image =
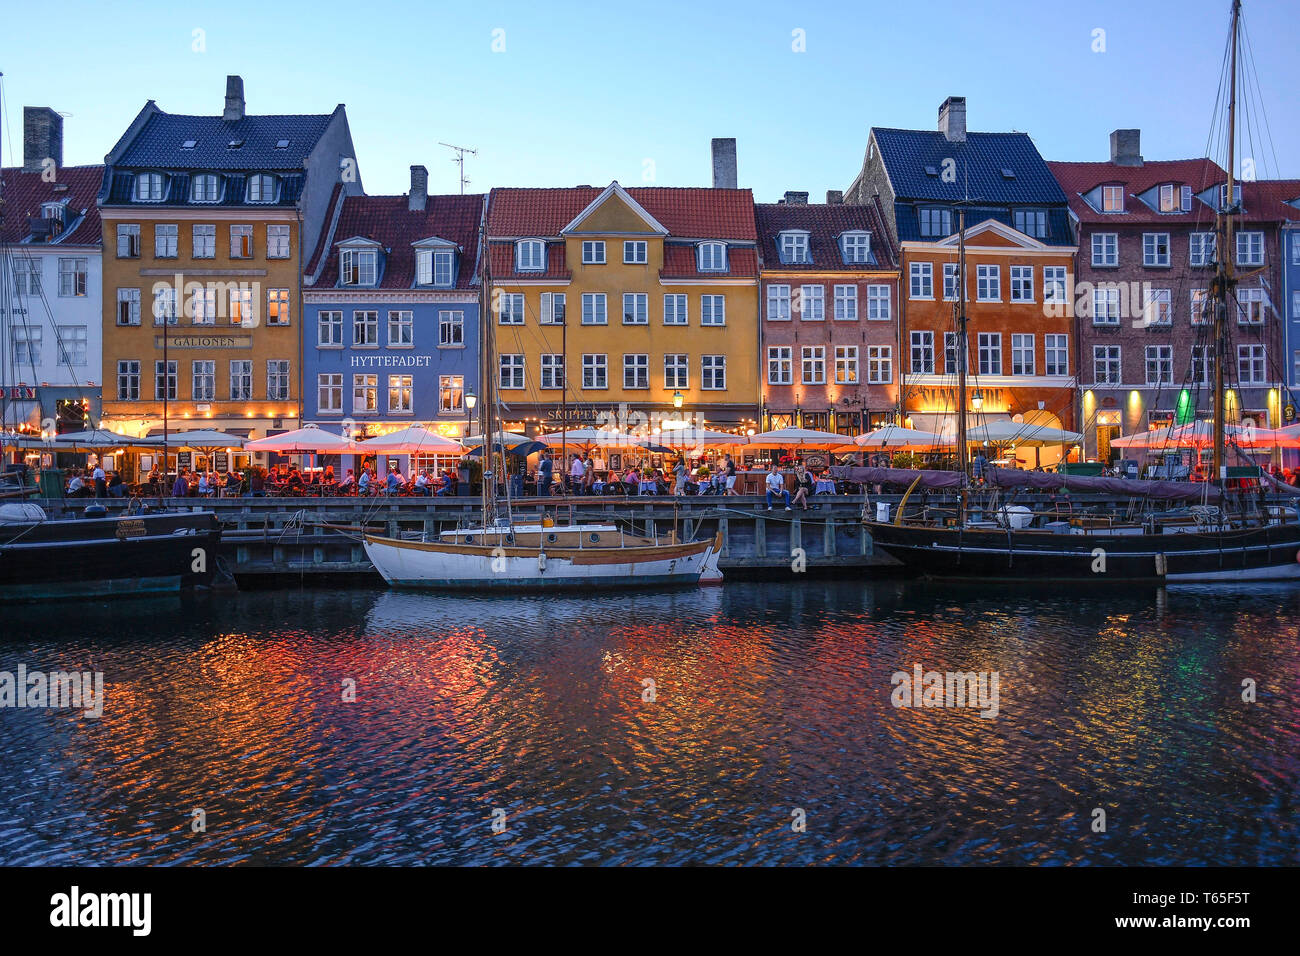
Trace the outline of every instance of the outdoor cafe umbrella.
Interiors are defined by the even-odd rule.
[[[159,438],[139,438],[121,434],[105,429],[94,429],[79,432],[67,433],[55,436],[48,444],[52,447],[76,450],[105,450],[117,448],[140,448],[151,449],[161,447],[163,441]]]
[[[245,437],[212,429],[198,429],[181,432],[172,432],[168,437],[168,445],[173,448],[188,448],[200,451],[209,452],[221,448],[242,448],[248,440]]]
[[[507,448],[532,441],[524,434],[498,431],[493,436],[492,440],[495,445],[505,444]],[[485,440],[484,436],[480,434],[463,438],[460,443],[467,447],[480,446],[484,444]]]
[[[846,436],[821,431],[790,427],[762,433],[749,437],[746,443],[752,446],[768,448],[804,448],[829,449],[841,447],[846,443]]]
[[[682,429],[661,428],[660,433],[653,439],[659,444],[677,448],[710,447],[740,445],[748,444],[750,439],[742,435],[699,428],[690,427]]]
[[[926,449],[940,447],[952,447],[953,443],[937,433],[910,429],[891,424],[857,436],[853,441],[854,448],[850,451],[860,451],[865,448],[892,449]]]
[[[584,427],[570,430],[566,432],[556,432],[537,436],[536,440],[551,446],[568,445],[583,448],[601,447],[616,448],[633,448],[646,439],[630,432]]]
[[[463,455],[464,447],[458,442],[418,425],[414,424],[388,434],[375,437],[358,444],[358,450],[363,454],[370,451],[381,453],[422,453],[432,455]]]
[[[533,454],[549,450],[549,446],[544,443],[525,438],[524,441],[505,444],[505,452],[513,457],[526,458]],[[481,444],[468,452],[464,457],[481,457],[484,451]],[[493,452],[498,453],[502,451],[502,446],[501,442],[494,442],[493,447]]]
[[[362,446],[342,435],[324,430],[315,425],[310,424],[301,428],[283,433],[245,442],[244,449],[248,451],[273,452],[287,454],[358,454]]]
[[[999,444],[1004,443],[1030,447],[1080,443],[1083,439],[1081,434],[1043,425],[1006,421],[996,421],[970,429],[967,433],[967,442],[986,442]]]

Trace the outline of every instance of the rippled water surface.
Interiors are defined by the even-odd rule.
[[[1300,589],[1138,591],[1125,594],[808,580],[634,595],[458,598],[367,589],[286,591],[6,610],[0,630],[0,670],[98,669],[106,675],[106,706],[98,721],[62,710],[0,709],[0,864],[252,863],[267,864],[576,863],[1300,863],[1296,802],[1300,786]],[[920,663],[926,670],[999,672],[999,709],[993,720],[968,709],[894,707],[890,676]],[[195,807],[206,815],[206,833],[191,832]],[[1256,682],[1256,702],[1241,700],[1246,679]],[[1105,810],[1105,832],[1093,832],[1095,808]],[[492,832],[496,810],[504,811],[504,833]],[[355,681],[355,702],[343,700],[345,681]]]

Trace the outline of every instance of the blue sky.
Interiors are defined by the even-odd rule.
[[[933,128],[939,103],[949,94],[966,95],[971,130],[1027,130],[1047,159],[1105,160],[1112,128],[1139,127],[1148,160],[1205,154],[1228,19],[1228,0],[1081,0],[1068,4],[1014,0],[839,3],[713,2],[606,3],[276,2],[184,5],[138,2],[9,6],[0,38],[0,68],[4,73],[4,163],[21,151],[21,105],[49,105],[65,113],[65,163],[98,163],[148,98],[171,113],[220,113],[226,73],[242,74],[250,113],[325,112],[345,102],[367,193],[404,193],[413,162],[429,167],[431,192],[457,192],[456,168],[441,141],[477,147],[467,166],[471,192],[502,185],[708,185],[712,136],[737,137],[740,185],[752,187],[758,201],[774,201],[785,190],[843,189],[857,173],[870,125]],[[1271,137],[1250,147],[1261,177],[1300,176],[1300,133],[1295,116],[1300,64],[1292,48],[1299,10],[1293,0],[1247,0],[1246,15]],[[803,31],[805,51],[793,51],[795,30]],[[1096,29],[1104,31],[1105,52],[1094,51]]]

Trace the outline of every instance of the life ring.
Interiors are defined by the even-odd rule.
[[[594,532],[590,534],[589,539],[591,543],[595,543],[599,541],[599,534]]]

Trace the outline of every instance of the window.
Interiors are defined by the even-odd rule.
[[[725,271],[727,267],[726,253],[727,247],[725,243],[713,242],[708,242],[699,244],[698,251],[698,271]]]
[[[140,324],[141,313],[140,308],[140,290],[136,288],[118,288],[117,293],[117,302],[116,325],[121,326],[135,326]]]
[[[1119,346],[1093,346],[1094,370],[1094,383],[1099,384],[1121,384],[1122,380],[1121,363],[1121,354]]]
[[[199,402],[209,402],[215,399],[215,360],[193,360],[192,365],[192,400]]]
[[[888,346],[868,346],[867,351],[868,373],[868,384],[887,384],[892,382],[892,348]]]
[[[835,346],[835,384],[858,384],[859,380],[858,346]]]
[[[378,376],[374,374],[353,374],[353,401],[352,410],[354,414],[374,414],[378,412]]]
[[[1120,321],[1120,289],[1113,286],[1093,289],[1093,325],[1118,325]]]
[[[267,326],[286,326],[290,324],[290,305],[288,289],[267,289]]]
[[[910,335],[911,351],[911,374],[934,374],[935,368],[934,335],[933,331],[912,331]]]
[[[891,288],[886,285],[873,284],[867,287],[867,320],[890,320],[892,315],[891,300]]]
[[[37,326],[16,326],[11,329],[11,337],[13,352],[13,363],[19,367],[15,371],[21,373],[23,367],[34,371],[34,366],[41,364],[42,328]]]
[[[1097,267],[1118,266],[1118,235],[1113,233],[1094,233],[1091,240],[1092,258],[1092,266]]]
[[[323,414],[342,414],[343,375],[339,373],[323,373],[318,375],[318,411]]]
[[[290,396],[290,360],[268,360],[266,364],[267,368],[267,399],[281,401],[288,400]]]
[[[1044,303],[1057,303],[1062,304],[1067,302],[1067,267],[1061,266],[1048,266],[1043,268],[1044,298]]]
[[[1034,336],[1030,334],[1011,334],[1012,366],[1011,371],[1013,375],[1031,376],[1035,374],[1035,355]]]
[[[582,358],[583,366],[583,381],[582,388],[587,389],[604,389],[608,388],[607,379],[607,356],[603,354],[584,354]]]
[[[623,262],[627,264],[646,264],[648,256],[648,243],[643,240],[625,240],[623,244]]]
[[[230,226],[230,259],[252,259],[252,226]]]
[[[702,371],[702,389],[707,390],[726,390],[726,355],[703,355],[701,359]]]
[[[1237,308],[1237,320],[1239,324],[1258,325],[1263,323],[1264,292],[1263,288],[1245,288],[1239,287],[1236,294]]]
[[[915,262],[910,264],[910,298],[915,299],[933,299],[933,267],[931,263],[925,262]]]
[[[606,264],[606,245],[604,240],[587,240],[582,242],[582,262],[585,264]]]
[[[555,353],[545,353],[540,356],[540,388],[545,389],[559,389],[564,387],[564,378],[563,355]]]
[[[118,224],[116,228],[117,248],[117,258],[140,258],[140,226],[136,224]]]
[[[413,347],[413,312],[408,310],[390,310],[388,316],[387,346],[392,347]]]
[[[701,295],[701,325],[707,327],[720,327],[726,324],[725,296],[719,294]]]
[[[952,233],[951,214],[950,209],[936,208],[921,208],[919,212],[919,225],[921,237],[946,237]]]
[[[826,376],[826,352],[824,346],[806,346],[802,348],[801,379],[804,384],[825,384]]]
[[[345,286],[370,285],[375,284],[377,273],[377,251],[372,249],[359,250],[345,249],[340,252],[340,283]]]
[[[35,296],[42,294],[42,260],[37,258],[23,258],[15,255],[13,262],[14,291],[16,295],[25,296]]]
[[[644,293],[623,293],[623,325],[643,325],[648,324],[648,296]]]
[[[666,353],[664,357],[664,388],[678,390],[689,388],[689,356],[685,353]]]
[[[1227,184],[1220,184],[1218,191],[1218,198],[1220,210],[1224,210],[1227,206]],[[1240,205],[1241,201],[1241,184],[1234,184],[1232,197],[1234,206]]]
[[[791,317],[791,287],[787,285],[771,284],[767,288],[767,320],[772,321],[789,321]]]
[[[523,325],[525,313],[525,297],[521,292],[512,294],[501,294],[498,299],[499,317],[499,325]]]
[[[192,245],[194,258],[215,258],[215,237],[216,229],[215,225],[193,225],[192,230]]]
[[[274,177],[268,174],[253,174],[248,177],[247,196],[248,201],[254,203],[268,203],[274,201],[275,185]]]
[[[406,374],[388,375],[388,414],[409,414],[413,412],[413,376]]]
[[[1143,264],[1147,267],[1168,267],[1170,263],[1169,233],[1143,233]]]
[[[1036,238],[1044,238],[1046,234],[1046,210],[1016,209],[1013,217],[1016,230],[1028,236]]]
[[[88,330],[87,326],[79,326],[59,325],[57,329],[57,338],[59,349],[59,363],[64,366],[81,367],[87,365],[87,354]]]
[[[320,311],[318,315],[318,347],[342,347],[342,319],[343,313],[339,311]]]
[[[1267,383],[1266,353],[1265,345],[1238,345],[1238,380],[1241,385],[1252,384],[1258,385]]]
[[[1190,186],[1180,186],[1173,184],[1162,184],[1159,190],[1159,212],[1164,213],[1190,212],[1192,191]]]
[[[460,413],[464,411],[464,377],[460,375],[440,375],[439,380],[439,409],[442,414]]]
[[[977,265],[977,301],[1001,301],[1000,286],[1000,267],[992,265]]]
[[[253,365],[252,360],[231,360],[230,365],[230,398],[235,401],[244,400],[251,400],[253,396],[252,378],[253,372]]]
[[[140,360],[118,360],[117,365],[117,399],[121,401],[133,401],[140,399]]]
[[[194,325],[213,325],[218,313],[216,288],[197,288],[186,304]]]
[[[135,183],[135,199],[139,201],[158,202],[164,198],[163,176],[158,173],[142,173],[137,175]]]
[[[1068,334],[1044,334],[1045,374],[1049,376],[1067,376],[1069,372],[1068,345]]]
[[[253,327],[256,323],[253,305],[253,291],[246,289],[232,290],[229,294],[231,324],[236,325]],[[215,316],[215,308],[208,313],[209,323]],[[213,293],[215,297],[216,290],[214,288]]]
[[[623,388],[628,389],[648,389],[648,355],[643,353],[623,355]]]
[[[958,275],[959,265],[955,263],[944,263],[943,268],[943,297],[945,301],[957,301],[959,297]]]
[[[1192,289],[1189,293],[1189,311],[1191,324],[1196,325],[1205,324],[1209,318],[1209,295],[1207,289]]]
[[[858,317],[857,310],[857,287],[853,285],[834,285],[833,290],[834,303],[833,308],[833,316],[835,320],[846,321],[856,321]]]
[[[958,365],[959,356],[964,366],[967,360],[964,349],[959,349],[959,333],[944,333],[944,358],[946,374],[956,374],[962,370]]]
[[[59,297],[84,297],[87,292],[88,258],[59,258]]]
[[[1001,333],[978,333],[979,375],[1002,375]]]
[[[193,176],[191,191],[191,202],[217,202],[219,191],[218,176],[211,174],[201,174]]]
[[[267,259],[286,259],[290,257],[290,226],[285,224],[278,225],[272,224],[266,226],[267,232]]]
[[[1191,266],[1209,266],[1213,264],[1215,258],[1216,242],[1216,235],[1212,232],[1192,232],[1189,237],[1189,261]]]
[[[1289,236],[1291,255],[1291,265],[1296,266],[1300,266],[1300,235],[1289,231]]]
[[[1293,319],[1300,319],[1300,290],[1292,291],[1291,314]]]
[[[664,320],[664,325],[688,325],[688,296],[684,294],[665,294],[663,298]]]
[[[871,237],[869,232],[849,232],[842,235],[842,251],[844,264],[861,264],[870,262],[870,241]]]
[[[1116,185],[1102,186],[1102,213],[1123,213],[1125,204],[1124,187]]]
[[[607,325],[606,298],[606,293],[582,293],[582,325]]]
[[[155,359],[155,400],[162,401],[165,397],[168,401],[177,399],[177,360],[172,360],[165,362]]]
[[[1010,266],[1011,302],[1034,302],[1034,271],[1032,266]]]
[[[1241,266],[1259,266],[1264,264],[1263,239],[1263,232],[1253,231],[1255,232],[1240,232],[1236,234],[1236,265]]]
[[[768,365],[768,384],[775,385],[789,385],[793,384],[792,359],[792,346],[769,346],[767,351]]]
[[[464,312],[460,310],[438,311],[439,348],[459,348],[464,346]]]
[[[178,226],[174,224],[155,224],[154,229],[154,252],[155,258],[176,258],[178,254]]]
[[[1146,383],[1152,385],[1173,383],[1173,369],[1172,346],[1160,345],[1158,346],[1147,346],[1145,350],[1146,368]]]
[[[455,253],[449,250],[437,250],[432,253],[432,281],[435,286],[450,286],[454,283],[455,275]]]
[[[521,354],[501,354],[499,359],[500,383],[499,387],[503,389],[523,389],[525,385],[525,356]]]
[[[1212,359],[1210,355],[1208,346],[1193,346],[1191,350],[1190,375],[1193,384],[1205,385],[1209,384],[1212,367]]]
[[[353,347],[373,348],[378,347],[378,311],[358,310],[353,312]]]
[[[1171,302],[1171,292],[1167,289],[1148,289],[1145,297],[1143,315],[1143,321],[1145,325],[1156,325],[1167,326],[1171,324],[1172,311]]]
[[[788,264],[807,263],[811,261],[809,251],[809,237],[807,233],[795,232],[785,232],[780,234],[780,257],[782,262]]]
[[[546,325],[565,325],[566,305],[566,293],[542,293],[540,297],[540,307],[539,324]]]
[[[518,271],[543,271],[545,267],[545,243],[540,240],[522,240],[516,244],[516,266]]]

